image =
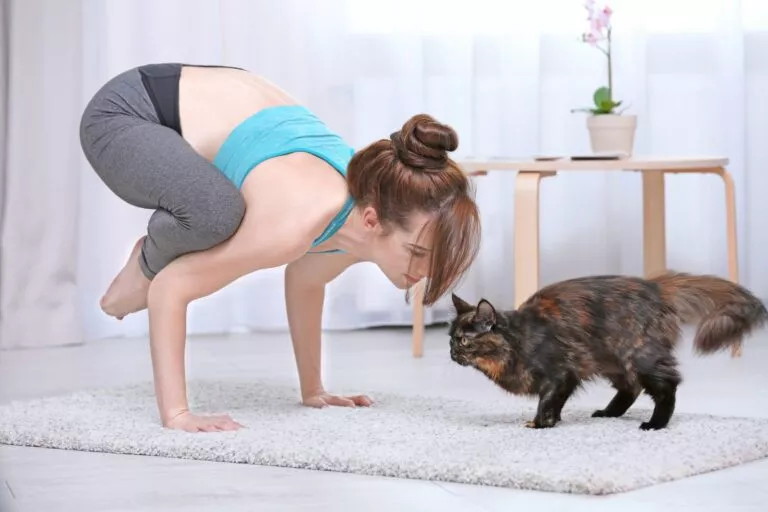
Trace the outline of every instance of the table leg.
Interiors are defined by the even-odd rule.
[[[739,281],[738,270],[736,219],[735,188],[732,176],[725,168],[719,168],[714,171],[724,180],[725,197],[727,241],[728,269],[729,279],[735,283]],[[732,358],[741,357],[742,353],[742,344],[738,343],[732,347],[731,354]]]
[[[412,298],[413,302],[413,322],[412,345],[412,351],[413,357],[418,358],[422,357],[423,353],[424,321],[424,309],[423,300],[425,288],[425,280],[422,280],[414,286]]]
[[[725,168],[718,167],[716,168],[710,168],[692,169],[668,171],[674,173],[685,173],[716,174],[723,178],[725,197],[727,249],[728,273],[729,279],[735,283],[739,283],[738,258],[736,214],[735,188],[733,179],[731,175]],[[742,348],[741,343],[733,346],[731,353],[733,358],[742,356]]]
[[[520,171],[517,175],[515,184],[514,255],[514,279],[515,283],[514,300],[514,308],[518,307],[539,288],[539,198],[540,182],[542,178],[555,175],[553,171],[540,172],[528,171]]]
[[[720,175],[724,182],[726,217],[728,268],[729,279],[735,283],[739,283],[737,240],[736,211],[735,188],[733,179],[729,172],[723,168],[719,168],[715,172]]]
[[[648,277],[664,272],[666,268],[666,242],[665,219],[665,192],[664,171],[642,171],[643,187],[643,236],[644,258],[644,275]]]

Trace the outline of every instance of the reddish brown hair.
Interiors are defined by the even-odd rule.
[[[438,122],[427,114],[418,114],[409,119],[398,132],[394,132],[389,139],[378,140],[356,153],[349,164],[347,176],[351,195],[359,206],[373,206],[382,224],[407,229],[410,215],[415,212],[423,212],[433,217],[427,228],[434,233],[430,270],[424,295],[424,304],[433,304],[453,286],[474,261],[479,247],[481,229],[478,209],[470,194],[470,179],[447,154],[458,147],[458,136],[452,128]]]

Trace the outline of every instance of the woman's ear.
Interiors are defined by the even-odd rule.
[[[369,230],[376,230],[381,231],[381,224],[379,220],[377,212],[373,206],[366,206],[362,212],[362,219],[364,227]]]

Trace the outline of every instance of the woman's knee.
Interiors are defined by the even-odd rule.
[[[160,208],[156,210],[149,220],[148,231],[157,244],[172,253],[173,257],[190,252],[205,250],[213,247],[229,239],[237,230],[242,221],[245,211],[245,204],[238,190],[234,189],[234,193],[223,193],[211,194],[210,199],[191,201],[181,207],[177,207],[173,211]]]
[[[230,238],[238,229],[243,219],[245,212],[245,201],[241,193],[237,188],[233,188],[230,192],[221,197],[221,203],[219,207],[219,215],[217,216],[216,231],[224,240]]]
[[[96,115],[92,99],[84,110],[81,116],[79,126],[79,136],[80,146],[88,162],[92,165],[94,164],[92,156],[92,149],[94,137],[92,135],[92,128],[94,124]]]
[[[229,189],[218,190],[210,195],[210,199],[200,202],[190,213],[189,228],[211,245],[215,245],[229,239],[239,228],[245,213],[245,202],[240,191],[233,187]]]

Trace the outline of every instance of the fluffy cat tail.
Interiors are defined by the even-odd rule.
[[[766,324],[768,320],[768,312],[765,305],[747,289],[735,283],[715,276],[668,272],[648,280],[659,284],[666,302],[676,309],[678,316],[683,323],[699,323],[693,342],[695,352],[709,354],[729,347],[734,348],[740,346],[744,336]]]

